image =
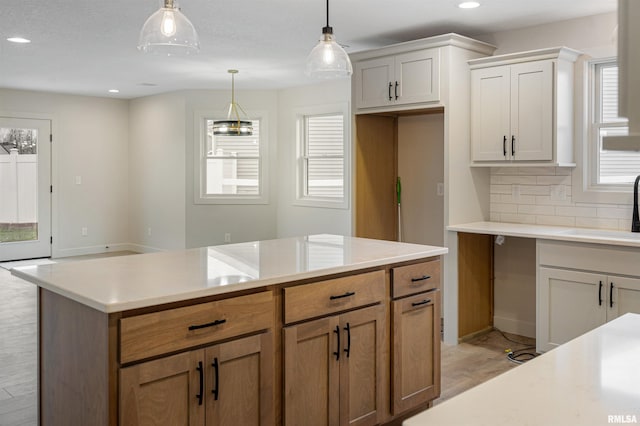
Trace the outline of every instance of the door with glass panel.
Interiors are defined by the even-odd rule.
[[[50,143],[51,133],[51,120],[0,117],[0,261],[47,257],[51,256],[51,191],[50,187],[51,177],[51,147]]]

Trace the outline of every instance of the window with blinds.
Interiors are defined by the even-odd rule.
[[[341,202],[344,200],[345,167],[344,114],[328,114],[326,115],[310,115],[304,116],[303,122],[302,154],[301,158],[302,166],[302,197],[308,199],[314,199]]]
[[[594,112],[593,135],[597,150],[596,171],[597,184],[631,184],[640,172],[640,152],[610,151],[602,149],[602,141],[604,136],[619,136],[628,134],[627,119],[618,117],[618,69],[616,61],[595,63],[594,74],[595,87],[594,94]]]
[[[214,135],[213,128],[214,119],[205,119],[206,134],[205,159],[206,164],[205,171],[204,195],[245,196],[255,196],[260,195],[261,158],[260,139],[260,120],[253,120],[253,136],[226,136]]]

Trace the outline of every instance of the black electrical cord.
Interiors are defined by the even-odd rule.
[[[506,349],[507,357],[508,360],[517,364],[521,364],[534,358],[540,355],[534,352],[526,352],[531,350],[535,350],[535,346],[531,346],[527,343],[514,340],[508,337],[503,331],[499,329],[494,327],[494,329],[500,333],[504,339],[508,341],[525,347],[518,349],[514,350],[510,349]]]

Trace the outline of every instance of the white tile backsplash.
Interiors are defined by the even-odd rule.
[[[572,168],[540,167],[500,167],[491,169],[490,190],[490,221],[531,224],[625,230],[630,230],[632,209],[630,205],[577,203],[572,200]],[[562,197],[557,196],[564,192]]]

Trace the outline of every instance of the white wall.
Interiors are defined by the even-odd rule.
[[[54,141],[52,148],[52,181],[55,190],[52,197],[53,207],[52,232],[54,239],[52,250],[54,256],[65,256],[120,249],[119,244],[128,242],[128,102],[124,100],[16,90],[0,89],[0,111],[22,114],[26,117],[52,118]],[[81,227],[88,227],[87,237],[81,235]],[[81,185],[75,185],[75,176],[81,176]]]
[[[186,247],[185,192],[186,123],[185,118],[185,100],[183,95],[176,93],[166,94],[135,99],[130,102],[129,152],[129,199],[130,206],[128,214],[130,219],[129,237],[137,251],[150,251],[164,249],[178,249]]]
[[[224,244],[224,233],[231,233],[231,242],[238,242],[260,240],[275,238],[277,234],[277,195],[276,185],[279,169],[276,162],[278,152],[278,93],[274,91],[236,91],[236,100],[250,117],[261,115],[266,120],[261,123],[268,139],[268,158],[269,180],[266,185],[269,195],[268,204],[212,205],[194,204],[194,160],[199,142],[195,127],[195,115],[200,111],[218,111],[226,117],[226,109],[231,97],[230,91],[217,91],[201,90],[178,92],[185,98],[186,136],[186,247],[195,247]]]
[[[350,80],[336,80],[311,86],[299,87],[279,91],[278,152],[278,183],[277,187],[278,199],[277,228],[278,237],[284,237],[320,233],[329,233],[345,235],[351,235],[351,218],[352,208],[350,203],[348,209],[319,208],[294,205],[296,194],[296,111],[303,107],[350,102],[351,91]]]

